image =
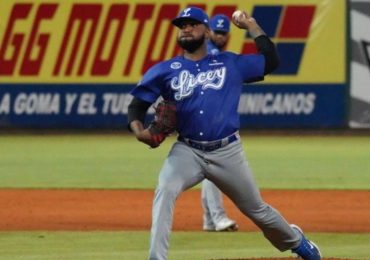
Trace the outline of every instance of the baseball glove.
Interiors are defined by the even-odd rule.
[[[169,135],[173,133],[176,129],[176,103],[172,101],[164,100],[159,102],[155,109],[155,115],[154,119],[150,124],[148,129],[151,135],[152,141],[152,148],[158,147],[165,139]]]

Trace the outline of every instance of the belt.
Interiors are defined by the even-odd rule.
[[[237,132],[225,138],[213,141],[197,141],[186,138],[185,138],[181,136],[178,137],[178,140],[185,143],[193,148],[204,151],[205,152],[210,152],[226,146],[227,145],[239,139],[239,133]]]

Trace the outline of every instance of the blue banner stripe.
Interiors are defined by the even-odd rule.
[[[0,84],[0,127],[64,128],[126,128],[127,114],[127,107],[131,100],[129,92],[135,85],[131,84],[98,84],[94,85],[76,84]],[[340,127],[346,126],[347,88],[345,84],[249,84],[243,90],[239,106],[240,119],[242,128],[261,128]],[[148,118],[152,117],[151,113]]]
[[[280,64],[278,68],[272,73],[275,74],[294,75],[298,73],[300,63],[302,58],[305,45],[304,43],[278,43],[276,46],[280,60]]]
[[[276,36],[278,26],[283,6],[255,6],[252,13],[252,17],[256,19],[267,35],[272,38]]]

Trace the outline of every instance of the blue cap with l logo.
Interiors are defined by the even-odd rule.
[[[172,20],[172,24],[173,24],[178,27],[181,26],[182,22],[186,20],[194,20],[201,23],[207,25],[205,26],[209,26],[209,19],[207,14],[201,8],[195,7],[188,7],[181,11],[180,13],[177,17]]]
[[[226,15],[220,14],[216,14],[218,15],[213,16],[210,21],[210,28],[212,31],[216,31],[229,32],[230,30],[230,20]]]

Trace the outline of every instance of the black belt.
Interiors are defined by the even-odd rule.
[[[229,136],[215,141],[197,141],[186,138],[185,138],[181,136],[178,137],[178,140],[185,143],[193,148],[207,152],[213,151],[217,149],[221,148],[239,139],[239,135],[240,134],[236,133],[234,134]]]

